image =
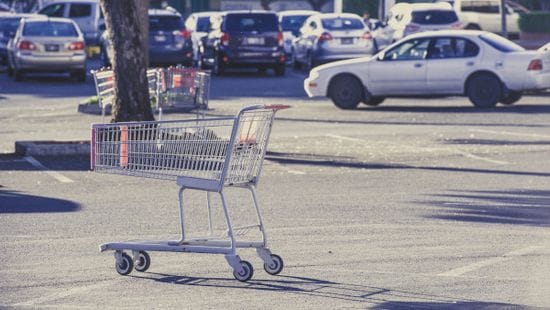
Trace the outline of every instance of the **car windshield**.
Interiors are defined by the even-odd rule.
[[[283,31],[295,31],[299,30],[303,23],[309,16],[310,15],[294,15],[290,16],[284,16],[281,21],[281,26]]]
[[[488,34],[483,34],[479,36],[480,39],[494,48],[502,52],[507,53],[511,52],[524,51],[525,49],[517,44],[505,38],[495,34],[491,33],[486,33]]]
[[[201,32],[208,32],[210,29],[210,17],[206,16],[207,17],[199,17],[197,21],[197,24],[196,31]]]
[[[0,19],[0,33],[3,33],[8,34],[11,32],[15,32],[18,26],[19,26],[20,20],[22,18],[16,17],[18,18],[12,18]]]
[[[74,26],[70,23],[62,22],[44,21],[42,22],[34,22],[26,23],[23,32],[23,36],[33,36],[68,37],[74,37],[79,36]]]
[[[153,32],[160,31],[167,31],[180,30],[185,28],[183,19],[178,16],[149,16],[149,31]]]
[[[450,24],[458,21],[458,18],[455,12],[450,10],[449,11],[441,10],[428,10],[426,11],[416,11],[412,13],[412,22],[419,24],[432,24],[436,25],[441,24]]]
[[[230,31],[241,31],[245,32],[252,31],[278,31],[278,22],[277,18],[275,14],[231,14],[227,16],[225,23],[226,23],[226,29]]]
[[[326,18],[322,19],[322,23],[323,27],[328,30],[349,30],[364,29],[364,24],[360,19],[356,18],[345,18],[339,17],[341,18]]]

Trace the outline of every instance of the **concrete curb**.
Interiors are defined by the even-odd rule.
[[[20,155],[25,156],[52,156],[75,155],[90,155],[90,141],[15,141],[15,152]]]

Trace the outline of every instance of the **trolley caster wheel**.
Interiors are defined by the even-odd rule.
[[[249,262],[240,260],[240,264],[242,268],[243,269],[241,273],[236,272],[234,269],[233,274],[234,276],[238,281],[245,282],[252,278],[253,274],[253,268],[251,264]]]
[[[268,274],[272,275],[276,275],[280,273],[283,269],[284,265],[282,258],[278,255],[274,254],[271,254],[271,259],[273,260],[272,264],[264,263],[264,269]]]
[[[144,251],[139,251],[136,257],[134,265],[134,269],[139,272],[143,272],[147,271],[150,266],[151,260],[151,259],[148,253]]]
[[[117,272],[121,275],[127,275],[132,271],[133,267],[133,261],[131,257],[127,254],[123,252],[121,254],[121,258],[120,262],[116,261],[115,262],[115,267]]]

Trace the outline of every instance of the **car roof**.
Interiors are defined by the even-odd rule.
[[[348,18],[354,18],[361,19],[361,17],[356,14],[352,13],[322,13],[317,15],[315,15],[322,19],[325,18],[343,18],[341,17]]]
[[[41,9],[46,6],[51,4],[64,3],[94,3],[98,4],[98,1],[96,0],[52,0],[54,1],[50,1],[46,4],[39,8]]]
[[[390,10],[408,10],[412,11],[431,10],[453,10],[452,6],[447,2],[427,3],[407,3],[401,2],[403,3],[398,3],[393,6]]]
[[[480,35],[485,34],[489,34],[490,32],[479,30],[462,30],[459,29],[455,30],[442,30],[426,31],[413,34],[410,35],[405,38],[419,38],[437,36],[450,36],[473,37],[477,37]]]
[[[28,13],[24,13],[6,12],[0,12],[0,19],[7,18],[28,18],[35,17],[39,18],[41,17],[45,17],[45,15],[40,14]]]
[[[52,22],[62,22],[69,23],[73,24],[74,23],[72,19],[67,18],[55,17],[41,16],[37,16],[39,17],[34,17],[26,18],[24,19],[26,23],[35,22],[45,22],[43,21]]]
[[[151,16],[180,16],[182,15],[178,12],[174,10],[170,9],[149,9],[148,11],[148,15]]]
[[[202,12],[195,12],[190,15],[190,16],[203,17],[207,17],[215,15],[222,13],[218,11],[204,11]]]
[[[277,14],[273,11],[263,10],[236,10],[232,11],[228,11],[224,12],[224,15],[241,14]]]
[[[280,11],[276,13],[280,16],[290,16],[299,15],[297,16],[306,15],[312,15],[319,14],[319,12],[318,11],[310,10],[289,10],[285,11]]]

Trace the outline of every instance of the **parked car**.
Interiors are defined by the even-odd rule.
[[[214,74],[222,74],[226,68],[252,67],[264,71],[269,68],[273,69],[276,75],[281,76],[285,74],[285,58],[283,48],[283,36],[276,13],[267,11],[231,11],[212,17],[212,30],[201,42],[200,51],[201,63],[204,68],[212,68]]]
[[[459,20],[457,15],[449,3],[440,2],[442,3],[398,3],[391,8],[388,18],[388,25],[394,29],[394,40],[396,41],[413,33],[433,30],[456,29],[460,29],[464,26]]]
[[[501,33],[501,5],[500,0],[437,0],[440,2],[445,2],[450,3],[457,14],[459,19],[464,25],[465,29],[483,30],[497,33]],[[508,36],[515,39],[519,38],[519,26],[518,24],[519,16],[509,4],[506,4],[506,20]]]
[[[192,66],[193,48],[191,38],[191,34],[185,27],[183,18],[177,11],[169,9],[151,9],[148,11],[149,19],[149,39],[148,48],[150,65],[168,66],[171,65],[180,65]],[[100,59],[103,67],[109,67],[113,58],[113,52],[110,41],[108,32],[105,30],[100,40]]]
[[[300,29],[307,18],[311,16],[320,13],[316,11],[306,10],[290,10],[288,11],[284,11],[278,12],[279,20],[283,33],[284,47],[284,51],[286,56],[286,60],[289,61],[292,59],[292,45],[294,40],[298,37]]]
[[[29,19],[22,19],[13,39],[11,39],[8,45],[8,75],[13,76],[16,81],[21,80],[23,74],[30,72],[70,72],[71,76],[82,82],[86,80],[86,58],[84,37],[78,26],[74,21],[64,18],[35,18]]]
[[[509,40],[492,33],[483,31],[463,30],[446,31],[442,30],[415,34],[395,43],[371,58],[367,57],[328,64],[313,69],[304,83],[305,90],[310,97],[319,96],[329,96],[335,105],[343,109],[352,109],[357,107],[360,102],[373,106],[380,104],[387,97],[420,95],[424,96],[461,95],[467,96],[475,107],[494,107],[497,103],[512,104],[519,100],[525,90],[550,88],[550,51],[528,51]]]
[[[374,54],[376,49],[372,36],[362,19],[358,15],[349,13],[337,14],[330,13],[314,15],[307,19],[300,30],[300,36],[294,41],[292,54],[293,56],[292,62],[295,69],[304,66],[308,69],[312,68],[319,64],[326,62],[351,58],[361,57]]]
[[[104,18],[97,0],[65,0],[61,1],[57,0],[40,9],[37,13],[52,17],[62,17],[69,18],[76,22],[83,33],[87,44],[90,45],[94,45],[98,43],[99,37],[101,34],[101,29],[104,24]]]
[[[0,15],[0,64],[7,64],[7,47],[9,40],[15,36],[15,33],[19,25],[21,19],[27,17],[41,17],[42,15],[33,14],[17,13],[1,12]]]
[[[193,49],[193,63],[195,66],[199,66],[199,51],[198,51],[201,39],[207,35],[211,28],[210,18],[214,15],[219,14],[219,12],[198,12],[196,13],[191,13],[185,21],[185,26],[186,30],[190,33]]]

